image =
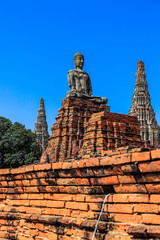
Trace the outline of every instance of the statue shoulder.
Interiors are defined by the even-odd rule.
[[[89,79],[89,74],[87,72],[83,71],[83,74],[88,76]]]
[[[69,74],[70,73],[74,73],[78,71],[74,69],[73,70],[69,70],[68,73]]]

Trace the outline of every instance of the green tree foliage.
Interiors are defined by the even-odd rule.
[[[17,167],[25,164],[29,164],[34,162],[34,161],[39,159],[41,155],[41,152],[40,147],[36,141],[36,135],[29,129],[28,131],[25,127],[25,126],[17,122],[16,121],[13,125],[10,120],[3,117],[0,117],[0,167],[3,168]]]

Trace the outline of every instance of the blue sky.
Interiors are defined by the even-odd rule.
[[[13,0],[6,1],[0,1],[0,115],[10,119],[13,122],[18,121],[33,130],[37,117],[40,98],[44,97],[48,125],[50,129],[55,120],[62,101],[69,89],[67,81],[67,71],[74,68],[73,59],[73,55],[77,52],[81,52],[85,57],[84,70],[90,75],[94,96],[108,97],[108,104],[113,112],[128,114],[131,104],[131,100],[134,90],[135,76],[138,59],[144,61],[147,75],[147,79],[152,105],[155,111],[158,123],[160,124],[160,16],[160,0],[120,0],[109,1],[107,0],[83,0],[79,1],[69,0],[61,0],[57,1],[53,0]]]

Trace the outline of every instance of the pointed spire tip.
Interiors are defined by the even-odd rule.
[[[143,61],[139,60],[137,63],[137,72],[142,71],[144,71],[145,68],[144,63]]]
[[[44,99],[42,97],[40,100],[40,103],[44,103]]]

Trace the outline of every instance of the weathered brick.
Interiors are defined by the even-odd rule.
[[[0,184],[0,186],[5,187],[9,186],[7,181],[1,181]],[[12,183],[13,185],[13,182]]]
[[[86,198],[86,196],[82,194],[77,194],[73,196],[73,200],[77,202],[77,201],[80,202],[84,202]],[[71,199],[70,198],[70,200],[71,200]]]
[[[82,186],[77,188],[78,191],[74,193],[90,194],[99,194],[103,193],[104,194],[106,189],[106,192],[108,189],[108,192],[112,190],[111,189],[110,185],[109,185],[105,187],[105,191],[104,188],[101,186]]]
[[[98,176],[96,175],[101,176],[107,176],[114,175],[123,174],[123,171],[122,171],[120,166],[116,166],[108,167],[106,166],[100,169],[94,169],[95,176]]]
[[[72,169],[73,167],[73,163],[71,162],[63,162],[62,165],[62,169]]]
[[[25,235],[18,235],[17,238],[17,240],[34,240],[34,238],[33,238],[28,235],[29,236]]]
[[[151,184],[145,184],[146,188],[149,194],[150,193],[160,193],[160,184],[158,183],[155,183]]]
[[[136,162],[145,161],[149,161],[151,159],[151,155],[150,152],[139,152],[137,153],[132,153],[131,162]]]
[[[52,167],[53,171],[55,169],[61,169],[62,167],[62,163],[60,162],[55,162],[57,163],[52,163]]]
[[[151,194],[150,197],[150,203],[160,203],[160,194]]]
[[[65,207],[71,209],[78,209],[88,211],[88,204],[86,203],[82,203],[78,202],[80,203],[72,202],[66,202],[66,203]]]
[[[157,150],[152,150],[151,153],[151,159],[160,159],[160,149],[155,149]]]
[[[141,163],[139,164],[139,168],[142,173],[149,172],[159,172],[160,170],[160,161],[151,161],[153,162]]]
[[[22,186],[31,186],[32,185],[30,181],[31,180],[22,180]]]
[[[73,197],[75,197],[70,194],[60,194],[62,193],[57,194],[53,194],[47,193],[48,194],[44,194],[44,199],[53,200],[57,200],[61,201],[68,200],[73,200]]]
[[[29,204],[29,200],[10,200],[10,204],[13,205],[19,205],[20,207],[20,205],[24,206],[28,206]]]
[[[84,159],[79,161],[78,162],[78,168],[81,168],[86,167],[86,160]]]
[[[26,172],[25,171],[25,166],[24,166],[22,167],[21,167],[13,169],[10,170],[11,174],[18,174]]]
[[[122,184],[120,185],[114,185],[114,188],[115,192],[120,193],[147,193],[146,187],[144,185],[140,184]]]
[[[160,224],[160,215],[152,214],[142,214],[142,222],[145,224]]]
[[[123,173],[135,173],[139,170],[138,169],[137,165],[133,164],[128,164],[121,166],[121,171],[122,169]]]
[[[72,217],[81,218],[94,219],[95,217],[95,213],[91,211],[78,211],[80,210],[76,211],[72,210],[71,215]]]
[[[60,208],[64,207],[64,202],[62,201],[56,201],[46,200],[46,207],[53,207]]]
[[[31,194],[33,193],[29,194],[28,195],[28,199],[32,199],[37,200],[44,199],[44,194],[42,193],[35,194],[37,193],[33,194],[35,193]]]
[[[14,179],[18,180],[27,179],[25,174],[24,173],[20,173],[20,174],[15,175],[14,174]],[[13,178],[13,176],[11,179],[10,175],[8,180],[12,180]]]
[[[122,214],[114,213],[110,213],[108,217],[109,217],[109,220],[113,220],[117,222],[128,223],[142,223],[142,217],[141,215],[133,214]]]
[[[125,235],[120,234],[116,234],[116,236],[114,233],[110,233],[106,235],[104,240],[131,240],[131,237],[125,234]]]
[[[77,240],[77,238],[65,236],[65,235],[62,236],[61,234],[59,237],[59,240]]]
[[[61,178],[59,179],[57,179],[57,185],[72,185],[70,186],[79,185],[90,185],[89,180],[86,178],[80,178],[82,179],[76,178],[78,179],[74,178],[63,178],[65,179]]]
[[[0,169],[0,175],[3,175],[10,174],[10,169]]]
[[[46,235],[46,238],[54,240],[57,240],[57,233],[48,232]]]
[[[44,214],[55,215],[66,216],[70,216],[71,214],[71,210],[69,209],[55,208],[42,208],[41,210],[43,215]]]
[[[104,210],[105,212],[109,212],[124,213],[133,213],[133,206],[130,204],[108,204],[106,205],[105,206]]]
[[[52,164],[48,163],[50,164],[42,164],[34,165],[34,171],[38,171],[47,170],[51,170],[52,168]]]
[[[118,184],[119,182],[117,176],[108,176],[110,177],[95,178],[91,178],[90,180],[92,185],[109,185]]]
[[[86,161],[86,166],[88,167],[99,166],[100,164],[100,162],[98,158],[90,158],[90,159]]]
[[[36,187],[24,187],[23,190],[24,188],[24,192],[29,193],[39,193],[40,191],[40,189]]]
[[[150,174],[145,174],[136,176],[136,179],[138,183],[151,183],[154,182],[152,183],[156,182],[160,182],[160,174],[158,173],[148,173]]]
[[[31,200],[29,202],[31,207],[32,206],[37,206],[41,207],[46,206],[46,200]]]
[[[149,225],[151,226],[147,226],[147,232],[149,235],[150,236],[158,238],[160,238],[160,230],[159,226],[153,226]]]
[[[140,204],[135,204],[133,205],[134,209],[134,212],[137,213],[157,213],[159,212],[159,208],[158,204],[142,204],[138,203]]]
[[[25,168],[25,172],[32,172],[34,169],[34,165],[26,165]]]
[[[0,235],[1,239],[6,239],[4,240],[8,239],[9,235],[8,233],[0,230]]]
[[[47,178],[48,176],[48,172],[44,170],[45,171],[41,171],[34,173],[36,172],[32,173],[29,173],[32,175],[27,174],[27,178],[33,179],[37,179],[38,182],[39,178]]]
[[[30,185],[33,186],[38,186],[49,185],[49,184],[46,180],[45,178],[42,178],[38,179],[34,179],[30,180]]]
[[[129,154],[126,155],[125,153],[124,155],[120,155],[116,157],[116,156],[109,157],[105,157],[100,160],[100,165],[115,165],[129,163],[131,160],[131,155]]]
[[[19,181],[21,180],[17,180],[13,182],[15,186],[24,186],[22,181],[23,181],[25,180]]]
[[[41,208],[38,208],[34,207],[36,208],[32,207],[26,207],[26,213],[29,214],[41,214],[42,212]]]
[[[128,194],[128,202],[132,203],[136,202],[137,203],[145,203],[149,202],[149,195],[147,194]]]
[[[6,199],[6,195],[4,194],[0,194],[0,200],[5,199]]]
[[[138,224],[128,227],[127,232],[128,233],[132,236],[133,235],[134,236],[145,237],[145,239],[148,239],[147,228],[147,226],[143,225],[136,225]]]
[[[89,209],[93,211],[100,211],[102,206],[102,204],[100,203],[89,203]]]
[[[44,231],[44,225],[40,223],[36,223],[36,228],[41,231]]]
[[[56,192],[60,192],[60,187],[58,186],[46,186],[46,192],[50,192],[51,193]],[[64,185],[63,188],[65,193],[66,192],[65,189]]]
[[[103,195],[86,195],[86,202],[103,202],[103,201],[105,197],[105,195],[101,196]]]
[[[136,183],[136,180],[134,176],[128,175],[119,175],[118,178],[119,182],[123,184],[124,183]]]

